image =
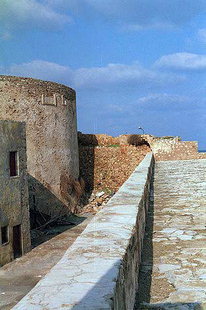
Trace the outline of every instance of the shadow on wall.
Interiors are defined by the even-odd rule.
[[[77,299],[76,305],[74,305],[71,309],[77,310],[82,309],[108,309],[108,305],[109,305],[109,309],[119,309],[117,310],[126,309],[125,306],[124,302],[122,299],[122,306],[124,303],[124,306],[122,307],[115,308],[114,306],[113,293],[111,297],[111,293],[115,288],[116,284],[115,279],[120,262],[119,260],[114,261],[113,265],[110,269],[109,267],[107,273],[104,274],[97,283],[92,283],[92,281],[88,282],[89,283],[84,283],[84,288],[86,292],[86,286],[88,291],[87,293],[83,298],[79,300],[78,295],[79,292],[81,296],[81,290],[80,293],[77,289],[76,301]],[[97,273],[99,268],[100,271],[102,269],[98,266],[94,269],[98,268],[95,273]],[[123,293],[121,297],[119,298],[123,297]]]
[[[98,146],[98,141],[95,135],[89,134],[87,135],[78,135],[79,145],[79,160],[80,174],[80,178],[84,178],[83,179],[85,183],[85,189],[88,198],[85,200],[89,199],[90,196],[94,188],[94,169],[95,151],[95,147]],[[87,201],[84,202],[87,203]]]
[[[64,215],[70,213],[66,206],[50,191],[41,183],[36,179],[30,175],[28,175],[29,196],[30,214],[31,229],[33,229],[42,225],[43,225],[52,218],[57,217],[63,216]]]
[[[179,309],[190,310],[205,310],[204,305],[198,302],[192,303],[184,303],[178,302],[176,303],[167,303],[149,304],[149,305],[147,304],[143,305],[139,308],[137,309],[142,310],[175,310]]]
[[[138,146],[145,145],[149,146],[150,147],[149,143],[140,135],[129,135],[127,139],[127,143],[130,145]]]
[[[84,288],[87,287],[88,291],[86,295],[80,300],[78,300],[78,290],[76,295],[77,300],[76,304],[71,308],[72,310],[89,309],[108,309],[109,304],[109,309],[120,310],[133,309],[129,303],[125,301],[124,295],[125,287],[120,283],[115,283],[115,277],[113,276],[117,274],[117,266],[119,265],[119,261],[116,261],[112,268],[108,269],[107,273],[92,287],[92,282],[84,283]],[[145,302],[145,303],[138,307],[134,307],[134,310],[175,310],[179,309],[190,310],[205,310],[204,306],[199,302],[189,303],[183,303],[179,302],[175,303],[167,303],[149,304]],[[111,295],[111,290],[115,291],[115,287],[118,287],[119,292],[116,296],[115,301]],[[99,298],[100,295],[103,298]],[[110,285],[107,284],[110,283]]]
[[[89,198],[94,188],[94,180],[95,148],[98,146],[106,146],[104,147],[125,145],[127,146],[131,145],[136,146],[146,145],[150,147],[149,143],[145,139],[142,135],[123,135],[118,137],[114,137],[106,135],[83,134],[80,132],[78,132],[79,155],[80,173],[80,177],[82,177],[85,182],[85,189]]]
[[[190,310],[205,310],[204,305],[198,302],[190,303],[181,302],[173,303],[166,303],[150,304],[151,295],[150,297],[151,282],[153,263],[153,247],[152,242],[154,215],[154,203],[153,186],[151,186],[150,204],[148,212],[146,226],[143,250],[142,253],[142,262],[140,268],[138,284],[138,292],[136,296],[136,302],[133,310],[175,310],[179,309]],[[106,310],[109,304],[110,309],[119,310],[132,309],[133,305],[130,301],[125,299],[125,293],[127,289],[129,290],[129,284],[125,285],[122,281],[118,282],[116,278],[118,272],[117,271],[119,267],[120,261],[116,260],[101,279],[96,284],[88,283],[84,283],[84,287],[87,286],[88,290],[87,294],[79,301],[77,292],[77,304],[71,308],[74,310],[85,309],[103,309],[104,305]],[[111,295],[111,291],[115,292],[116,287],[119,293],[115,295],[115,300]],[[99,269],[97,265],[97,270],[93,271],[97,274]],[[127,294],[128,297],[131,294]],[[100,299],[99,296],[103,296]],[[107,305],[105,307],[105,301]]]
[[[50,191],[37,180],[30,175],[28,176],[29,190],[30,219],[31,237],[32,247],[35,247],[59,234],[80,224],[86,219],[86,217],[78,216],[72,213],[69,207],[64,204]],[[70,199],[76,200],[76,196]],[[73,188],[71,185],[70,192]],[[81,185],[77,182],[79,187]],[[76,190],[74,194],[76,195]]]
[[[144,237],[141,261],[139,272],[138,283],[138,291],[137,289],[135,308],[136,309],[140,310],[141,308],[142,303],[149,303],[151,298],[151,286],[153,266],[153,244],[152,240],[153,238],[154,216],[154,190],[153,186],[154,182],[154,171],[153,173],[153,178],[151,183],[150,194],[150,202],[146,220],[145,236]]]
[[[152,282],[153,262],[153,241],[154,219],[154,190],[153,186],[154,182],[154,173],[153,178],[151,185],[150,196],[150,203],[148,211],[146,223],[145,234],[143,244],[142,254],[140,267],[139,271],[138,282],[138,288],[136,296],[136,300],[134,310],[175,310],[179,309],[190,310],[204,310],[205,306],[198,302],[190,303],[181,302],[173,303],[164,303],[150,304],[151,298],[151,286]]]

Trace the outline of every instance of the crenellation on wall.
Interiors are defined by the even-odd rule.
[[[66,106],[70,107],[69,106],[73,107],[73,103],[67,98],[63,95],[60,95],[55,93],[55,94],[52,95],[54,96],[47,96],[44,94],[42,94],[42,105],[55,106]]]
[[[42,105],[50,105],[57,106],[57,98],[56,94],[52,94],[54,95],[49,97],[47,95],[46,97],[43,93],[42,95]]]

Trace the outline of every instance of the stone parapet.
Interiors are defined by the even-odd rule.
[[[151,145],[151,147],[155,157],[155,160],[161,161],[174,160],[184,160],[197,159],[206,158],[206,154],[204,153],[199,153],[198,150],[198,143],[195,141],[178,141],[175,139],[171,139],[167,140],[163,139],[158,139],[160,140],[155,140]]]
[[[149,145],[147,139],[151,140],[153,136],[147,135],[128,134],[122,135],[116,137],[110,136],[106,134],[86,134],[79,132],[78,133],[78,139],[79,145],[88,146],[103,146],[124,145],[135,145],[135,146],[144,144]]]
[[[137,285],[138,272],[141,258],[141,252],[145,227],[145,220],[149,203],[149,198],[150,184],[154,162],[152,153],[148,153],[129,178],[107,204],[93,219],[84,231],[67,251],[57,265],[51,269],[47,276],[38,283],[35,288],[16,305],[12,310],[49,310],[74,309],[78,310],[82,309],[95,310],[101,309],[132,310],[134,306],[135,296]]]
[[[202,159],[206,158],[206,153],[198,153],[198,143],[195,141],[181,141],[181,138],[177,136],[170,136],[158,137],[151,135],[146,134],[142,135],[133,134],[121,135],[117,137],[113,137],[105,134],[84,134],[79,131],[78,136],[79,145],[82,146],[94,147],[99,146],[99,147],[108,146],[136,146],[147,145],[152,151],[156,160],[162,160],[160,161],[171,160],[177,160],[198,159]]]

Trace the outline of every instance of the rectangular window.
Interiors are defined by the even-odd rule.
[[[10,168],[10,175],[11,177],[16,176],[18,176],[18,152],[16,151],[12,152],[10,152],[9,164]]]
[[[9,240],[8,235],[8,226],[4,226],[6,227],[1,227],[1,233],[2,245],[6,244],[6,242],[7,244]]]

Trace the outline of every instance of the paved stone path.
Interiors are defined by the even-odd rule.
[[[35,248],[31,251],[25,255],[0,268],[0,310],[9,310],[29,292],[39,281],[43,276],[47,274],[52,267],[61,259],[65,252],[73,243],[76,239],[82,232],[88,224],[92,217],[91,215],[84,221],[80,224],[60,234]]]
[[[154,177],[154,193],[151,193],[151,200],[145,239],[142,262],[139,280],[139,292],[135,309],[181,309],[185,310],[196,309],[206,309],[206,199],[206,159],[201,160],[194,160],[157,162]]]

